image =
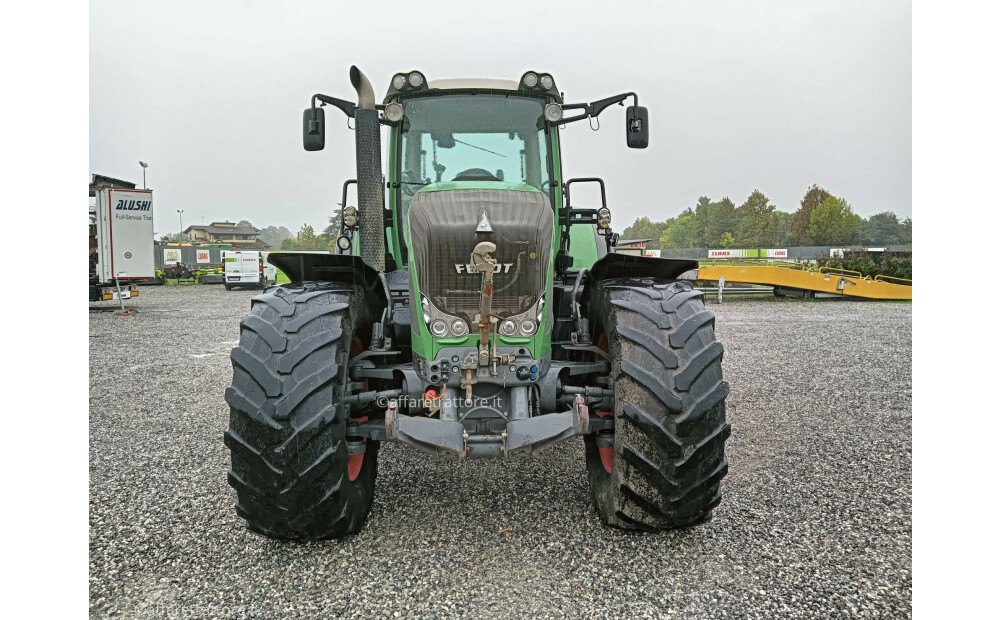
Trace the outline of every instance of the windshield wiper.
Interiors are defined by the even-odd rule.
[[[507,158],[507,155],[501,154],[479,146],[472,144],[456,139],[454,139],[454,142],[466,145],[467,146],[499,156],[503,158]]]

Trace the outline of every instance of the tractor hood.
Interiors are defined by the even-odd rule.
[[[521,315],[525,318],[534,318],[539,300],[546,289],[552,245],[554,217],[548,196],[531,186],[514,183],[479,181],[458,181],[428,185],[415,195],[409,209],[410,239],[419,292],[429,302],[431,313],[442,318],[456,317],[465,321],[474,332],[475,318],[479,312],[482,275],[470,265],[470,255],[478,243],[486,241],[496,245],[492,306],[493,315],[505,318]],[[411,303],[418,309],[422,301],[415,298]]]

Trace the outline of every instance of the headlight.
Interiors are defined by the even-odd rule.
[[[417,72],[413,72],[409,75],[408,80],[411,86],[415,87],[419,87],[423,82],[423,76]]]
[[[540,79],[540,83],[543,89],[548,90],[552,88],[554,84],[553,78],[549,75],[543,75]]]
[[[430,325],[430,330],[433,336],[438,337],[444,337],[447,333],[447,324],[442,320],[438,319],[433,321]]]
[[[357,210],[354,206],[349,206],[345,208],[344,207],[343,216],[344,225],[348,227],[354,227],[357,223]]]
[[[550,103],[545,106],[544,111],[544,115],[546,120],[554,123],[560,121],[563,117],[563,111],[561,105],[554,103]]]
[[[534,88],[538,82],[538,77],[535,73],[529,72],[523,76],[523,82],[526,87],[530,88]]]
[[[343,236],[338,238],[337,245],[341,250],[346,251],[351,248],[351,240],[348,236]]]
[[[425,325],[429,325],[431,316],[429,302],[425,296],[421,295],[422,314]]]
[[[394,123],[399,122],[403,117],[404,113],[402,104],[396,102],[392,102],[385,107],[384,111],[384,115],[387,120]]]
[[[402,74],[398,74],[393,77],[392,84],[394,89],[398,90],[402,89],[405,85],[406,81],[406,77]]]
[[[454,336],[463,336],[468,334],[468,326],[464,320],[457,319],[452,322],[451,327],[451,331]]]
[[[500,325],[499,330],[502,335],[509,336],[514,336],[517,331],[517,325],[513,321],[509,320],[504,320]]]
[[[538,304],[538,310],[536,315],[536,319],[539,325],[542,321],[542,317],[544,313],[545,300],[544,293],[540,298]]]
[[[598,210],[598,223],[601,228],[610,228],[610,220],[611,214],[609,209],[605,207]]]
[[[521,322],[520,327],[520,331],[523,336],[532,336],[537,328],[537,324],[533,321],[529,319]]]

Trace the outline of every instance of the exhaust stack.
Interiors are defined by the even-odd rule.
[[[381,160],[380,127],[373,89],[369,80],[355,65],[350,68],[350,79],[359,96],[355,115],[357,183],[359,218],[360,255],[364,261],[379,272],[385,272],[384,186]]]

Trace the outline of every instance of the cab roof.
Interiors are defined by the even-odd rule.
[[[519,84],[516,80],[493,78],[448,78],[444,79],[427,80],[428,89],[453,90],[466,90],[470,89],[481,90],[498,90],[517,91],[519,88]]]

